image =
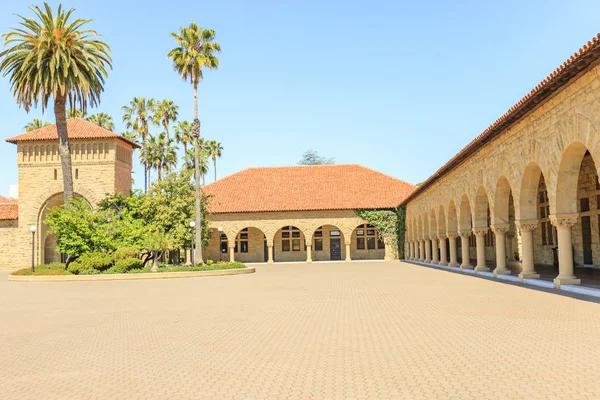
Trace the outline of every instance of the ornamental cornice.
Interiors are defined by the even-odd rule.
[[[505,234],[509,231],[510,227],[510,224],[494,224],[490,226],[492,230],[495,234],[503,235],[501,234]]]
[[[577,222],[579,214],[575,213],[576,214],[562,214],[550,215],[550,220],[553,225],[558,228],[571,228]]]
[[[463,238],[469,238],[471,236],[472,232],[471,230],[463,230],[458,232],[458,235]]]
[[[520,232],[531,232],[537,228],[538,224],[538,220],[524,220],[520,221],[516,221],[515,223]]]

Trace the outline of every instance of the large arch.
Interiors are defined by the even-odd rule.
[[[365,223],[357,226],[353,231],[351,237],[351,259],[368,260],[385,260],[385,243],[379,235],[377,228],[371,224]]]
[[[520,205],[517,217],[517,219],[522,221],[529,220],[533,220],[537,219],[537,203],[540,178],[543,178],[542,170],[537,163],[531,162],[526,167],[522,177],[519,200]]]
[[[276,262],[301,262],[307,260],[307,250],[305,234],[301,229],[293,225],[287,225],[278,229],[274,236],[273,259]]]
[[[488,227],[488,220],[489,206],[488,197],[486,192],[483,186],[479,186],[476,193],[473,220],[473,228],[483,228]]]
[[[459,212],[459,222],[458,226],[461,231],[466,231],[472,229],[472,217],[470,204],[468,196],[466,194],[462,194]]]
[[[455,204],[453,200],[451,200],[448,206],[447,227],[447,232],[450,233],[457,233],[458,231],[458,215],[457,213]]]
[[[511,195],[512,191],[508,180],[505,176],[501,176],[496,185],[494,196],[494,203],[493,224],[497,225],[510,224],[510,213],[509,211]]]
[[[555,196],[555,214],[559,215],[568,214],[575,214],[578,212],[577,201],[577,191],[579,175],[583,159],[588,149],[582,142],[572,142],[565,150],[562,155],[558,170],[556,191]]]
[[[312,260],[317,261],[342,261],[347,258],[344,232],[338,227],[334,225],[330,225],[326,224],[319,227],[313,232],[312,247]]]

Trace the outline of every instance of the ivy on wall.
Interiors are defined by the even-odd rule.
[[[368,209],[356,210],[356,214],[370,224],[376,227],[379,235],[381,239],[388,241],[399,259],[404,259],[404,253],[405,222],[406,212],[405,205],[395,209],[389,210],[370,210]]]

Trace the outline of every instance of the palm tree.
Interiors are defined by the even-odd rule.
[[[99,126],[108,130],[113,131],[114,129],[114,125],[113,121],[112,116],[102,112],[91,115],[85,119]]]
[[[66,113],[68,119],[75,118],[85,118],[87,114],[87,112],[83,112],[82,110],[73,108],[71,108],[67,110]]]
[[[99,35],[95,30],[83,29],[92,19],[77,19],[69,21],[74,9],[65,12],[60,4],[55,16],[50,5],[45,2],[43,11],[39,6],[31,6],[30,10],[35,14],[35,18],[27,18],[19,15],[21,26],[3,35],[7,49],[0,53],[0,70],[3,76],[10,75],[11,87],[19,105],[27,111],[41,103],[42,113],[47,107],[52,96],[59,143],[58,148],[61,161],[65,203],[73,197],[73,181],[70,148],[66,119],[67,101],[71,108],[78,108],[85,112],[88,106],[92,107],[98,105],[107,75],[107,68],[111,68],[110,48],[107,44],[97,39]]]
[[[148,136],[148,121],[151,117],[150,114],[151,110],[150,110],[153,100],[151,99],[147,101],[144,97],[134,97],[128,106],[123,106],[122,110],[124,113],[122,120],[126,123],[126,128],[134,131],[141,140],[142,152]],[[147,192],[148,186],[148,164],[144,163],[144,175],[145,179],[144,186],[145,192]]]
[[[181,143],[184,148],[184,154],[188,153],[187,145],[194,142],[193,132],[193,128],[192,124],[188,121],[179,121],[177,125],[176,125],[174,129],[176,142]]]
[[[34,119],[28,123],[24,126],[24,130],[27,132],[44,127],[50,125],[50,123],[45,121],[43,121],[40,119]]]
[[[156,157],[157,151],[156,147],[157,145],[155,138],[151,135],[141,147],[139,157],[145,167],[144,172],[144,180],[146,186],[150,181],[150,176],[151,168],[155,166],[157,163]]]
[[[177,163],[177,147],[173,143],[173,139],[168,138],[165,133],[161,133],[157,136],[151,136],[148,141],[148,145],[151,147],[150,151],[151,155],[150,159],[152,164],[152,167],[157,170],[158,182],[162,180],[162,171],[169,172]]]
[[[203,186],[205,182],[205,176],[208,172],[209,168],[208,155],[205,149],[201,149],[199,156],[199,171],[202,182]],[[195,148],[190,148],[184,156],[184,162],[182,168],[188,170],[195,170]]]
[[[161,124],[164,129],[168,139],[169,137],[169,124],[176,121],[178,115],[178,111],[179,107],[172,102],[174,101],[166,100],[159,101],[153,102],[152,107],[154,114],[152,118],[153,123],[160,126]]]
[[[217,158],[222,156],[222,154],[223,148],[221,143],[214,140],[210,140],[207,144],[208,153],[211,158],[213,162],[214,174],[214,179],[216,182],[217,178],[217,173],[216,164]]]
[[[200,122],[198,116],[198,109],[197,88],[203,77],[203,68],[217,69],[219,65],[218,59],[213,53],[221,51],[220,45],[214,41],[215,35],[214,30],[204,29],[192,22],[187,28],[181,27],[179,33],[170,33],[177,43],[177,47],[168,52],[168,57],[172,59],[174,68],[185,81],[189,80],[192,84],[194,92],[194,116],[193,127],[194,137],[200,138]],[[199,150],[196,141],[195,152],[195,184],[196,190],[195,209],[196,213],[195,258],[196,262],[202,263],[202,237],[200,173],[199,168]]]

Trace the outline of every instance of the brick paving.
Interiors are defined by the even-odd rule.
[[[167,280],[49,283],[6,282],[6,273],[0,273],[0,398],[4,400],[45,399],[468,399],[600,399],[600,304],[398,262],[344,262],[308,265],[294,264],[258,267],[255,275]]]

